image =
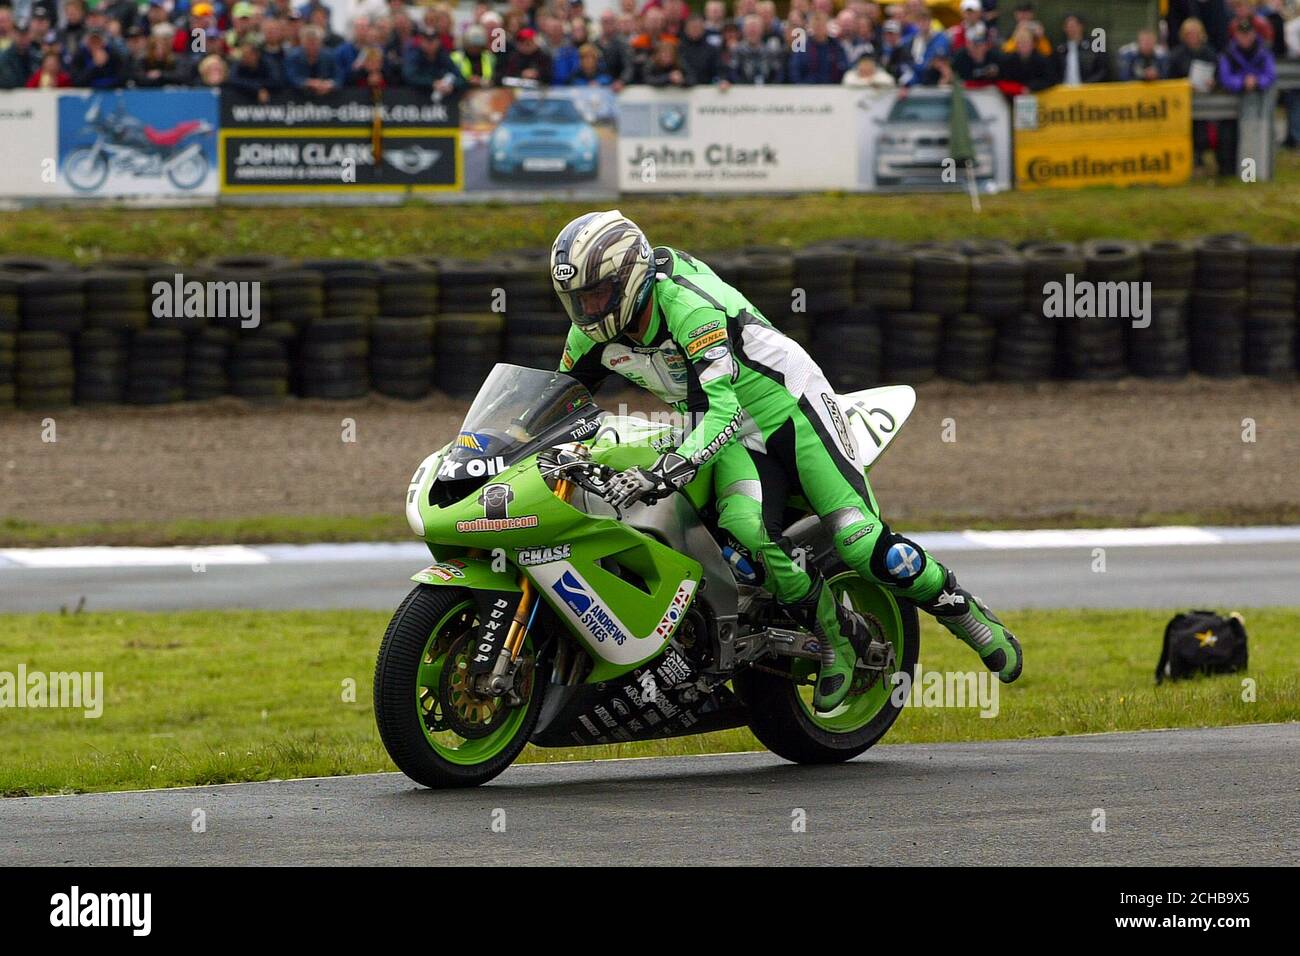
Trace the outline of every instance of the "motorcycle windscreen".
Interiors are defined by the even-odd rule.
[[[442,483],[447,500],[459,500],[487,480],[538,448],[571,440],[580,440],[595,432],[597,411],[585,386],[564,373],[498,363],[492,370],[471,406],[449,451],[443,456],[435,486]],[[443,498],[434,487],[433,496]]]

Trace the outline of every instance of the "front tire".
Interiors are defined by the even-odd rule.
[[[737,673],[734,684],[750,711],[750,730],[767,749],[789,761],[806,764],[842,763],[864,752],[883,737],[901,712],[903,705],[894,702],[896,685],[890,675],[882,675],[866,691],[851,695],[840,707],[826,715],[816,715],[811,706],[812,688],[775,674],[749,669]],[[921,644],[917,608],[838,563],[826,570],[826,584],[842,601],[846,594],[854,609],[871,615],[881,623],[886,639],[894,645],[895,672],[907,672],[909,681],[913,678]],[[789,659],[781,665],[794,676],[805,680],[815,672],[815,663]]]
[[[109,174],[109,163],[107,157],[101,152],[89,147],[84,147],[71,151],[64,163],[64,173],[72,187],[81,192],[94,192],[103,185]]]
[[[503,699],[492,705],[459,692],[457,697],[469,710],[449,717],[448,710],[455,705],[448,686],[455,681],[455,671],[444,681],[443,668],[457,665],[459,647],[469,645],[461,639],[477,630],[478,608],[469,590],[418,585],[400,605],[390,622],[379,651],[374,680],[375,717],[381,740],[397,767],[415,782],[434,789],[480,786],[504,771],[525,747],[536,724],[544,692],[531,637],[526,640],[523,656],[532,658],[526,700],[512,709]],[[483,730],[467,737],[451,727],[465,727],[464,720],[483,719]]]

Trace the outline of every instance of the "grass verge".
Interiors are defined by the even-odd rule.
[[[80,711],[48,709],[0,710],[0,794],[11,796],[173,786],[392,770],[374,729],[371,692],[374,654],[388,616],[373,612],[228,612],[164,614],[0,615],[0,671],[103,671],[103,714],[87,720]],[[1259,690],[1257,702],[1244,702],[1240,675],[1153,687],[1152,674],[1167,611],[1033,611],[1009,615],[1009,624],[1025,638],[1027,669],[1018,684],[1001,690],[996,718],[981,718],[977,709],[907,709],[887,739],[889,743],[986,740],[1160,728],[1210,726],[1295,720],[1300,708],[1300,608],[1244,611],[1253,642],[1250,675]],[[532,761],[726,752],[759,749],[749,732],[741,730],[699,737],[586,749],[526,751],[524,759]],[[924,623],[921,663],[926,671],[963,671],[980,666],[970,652],[929,621]]]
[[[1081,240],[1101,237],[1140,240],[1194,237],[1229,228],[1248,232],[1258,241],[1293,241],[1300,208],[1300,154],[1282,153],[1274,182],[1249,184],[1199,179],[1179,189],[1101,187],[1075,191],[1009,192],[984,198],[982,214],[974,214],[965,195],[892,195],[822,194],[773,197],[709,197],[706,215],[698,196],[620,197],[619,207],[659,243],[684,244],[699,252],[768,242],[798,246],[818,240],[864,235],[910,240],[938,240],[980,237]],[[546,202],[524,207],[498,202],[446,206],[414,202],[398,206],[356,207],[216,207],[171,209],[49,208],[37,215],[7,214],[0,235],[0,253],[70,257],[87,263],[112,255],[139,255],[186,263],[213,254],[273,253],[300,256],[386,256],[419,252],[480,257],[523,247],[548,247],[565,222],[591,209],[592,202]]]

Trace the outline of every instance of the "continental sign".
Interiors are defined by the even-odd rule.
[[[1181,184],[1189,179],[1193,165],[1191,128],[1192,112],[1191,88],[1185,80],[1145,83],[1122,83],[1056,88],[1034,95],[1017,98],[1015,110],[1015,145],[1018,186],[1023,189],[1076,188],[1098,185]]]

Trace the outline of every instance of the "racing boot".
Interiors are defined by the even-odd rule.
[[[814,710],[823,713],[832,711],[843,702],[851,687],[859,646],[865,648],[869,642],[869,633],[864,620],[855,612],[839,604],[830,589],[826,588],[821,577],[817,576],[808,594],[802,600],[786,606],[786,610],[795,621],[818,637],[822,658],[813,700]]]
[[[979,598],[958,586],[954,573],[949,569],[946,573],[945,584],[937,596],[929,602],[918,602],[918,607],[932,615],[955,636],[978,654],[989,670],[996,673],[1003,683],[1012,683],[1021,675],[1023,660],[1021,646],[1014,636]]]

